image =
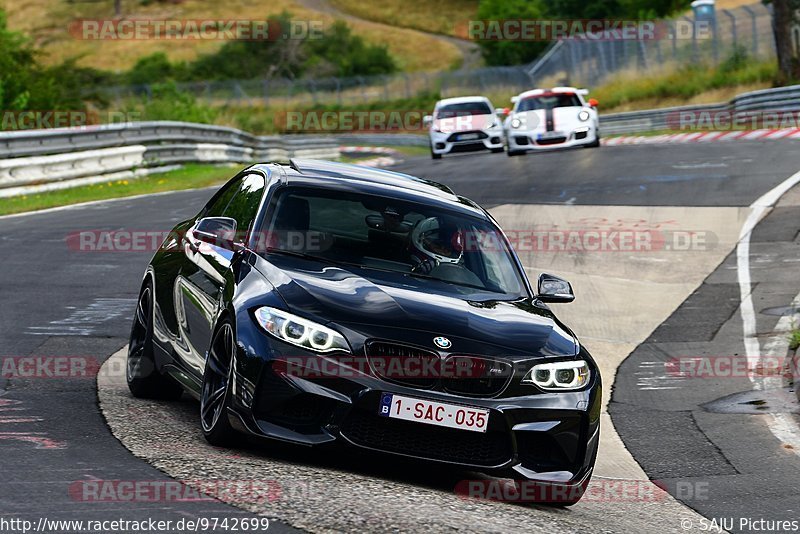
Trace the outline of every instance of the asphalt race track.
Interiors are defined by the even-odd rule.
[[[418,157],[397,165],[397,170],[440,181],[487,207],[507,230],[543,225],[599,224],[707,232],[711,244],[706,251],[661,250],[653,254],[520,252],[530,277],[545,269],[574,281],[577,302],[557,308],[604,367],[606,385],[618,376],[604,424],[607,455],[598,458],[598,480],[656,480],[686,504],[708,517],[767,514],[776,519],[800,519],[796,486],[799,458],[770,434],[759,413],[733,414],[723,423],[700,405],[752,387],[748,384],[708,381],[697,386],[704,393],[687,399],[686,389],[642,392],[636,379],[642,362],[652,361],[652,354],[743,353],[742,324],[737,313],[738,294],[729,280],[740,230],[752,202],[800,170],[800,154],[791,142],[627,146],[537,154],[511,158],[501,154],[467,154],[436,161]],[[129,398],[111,361],[99,375],[100,395],[94,378],[0,378],[0,463],[4,480],[0,495],[0,508],[7,514],[26,519],[180,519],[251,517],[254,511],[273,519],[269,530],[354,531],[375,530],[597,532],[684,532],[681,521],[688,518],[696,528],[699,515],[666,494],[644,502],[607,493],[566,510],[465,500],[453,494],[456,483],[476,475],[358,454],[329,455],[247,443],[230,452],[206,446],[197,426],[195,402],[153,403]],[[67,235],[89,230],[168,230],[175,222],[196,213],[212,191],[199,190],[112,201],[0,219],[1,295],[0,359],[35,356],[73,357],[99,365],[125,345],[140,279],[151,252],[83,252],[67,244]],[[169,476],[201,488],[203,480],[273,480],[280,491],[265,501],[254,502],[239,495],[219,495],[222,501],[206,499],[86,499],[77,489],[86,481],[170,481]],[[797,235],[785,236],[796,220],[779,206],[757,228],[753,238],[766,248],[780,238],[788,255]],[[764,303],[787,304],[800,289],[796,276],[766,290]],[[709,317],[708,332],[723,332],[725,337],[682,333],[699,321],[691,312],[700,306]],[[688,498],[677,489],[683,480],[709,490],[702,499]],[[758,313],[757,332],[771,332],[778,317]],[[706,343],[703,347],[673,347],[685,342]]]

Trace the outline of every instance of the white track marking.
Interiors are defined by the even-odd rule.
[[[748,366],[752,371],[759,365],[761,357],[761,347],[757,337],[756,318],[752,296],[752,290],[750,266],[750,240],[753,230],[761,219],[787,191],[800,182],[800,172],[798,172],[759,198],[750,206],[752,210],[740,232],[740,238],[737,248],[737,274],[741,298],[740,309],[743,326],[743,339],[748,360]],[[780,440],[790,445],[795,453],[800,454],[800,429],[790,414],[767,414],[768,429]],[[756,390],[763,390],[765,385],[763,381],[755,379],[753,371],[748,375]],[[777,344],[773,344],[773,350],[777,350]]]

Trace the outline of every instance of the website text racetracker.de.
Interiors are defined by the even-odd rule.
[[[513,229],[503,232],[510,246],[518,252],[556,253],[561,252],[588,252],[593,253],[616,252],[701,251],[714,248],[718,239],[711,232],[691,230],[668,230],[606,229],[594,230],[556,229],[548,230]],[[68,234],[66,240],[67,246],[71,251],[88,252],[154,252],[169,240],[176,246],[180,246],[184,236],[176,232],[145,230],[85,230]],[[257,232],[246,235],[240,231],[225,237],[230,241],[242,241],[248,237],[254,239],[256,251],[272,248],[309,252],[324,252],[334,243],[324,231],[279,231],[273,232]],[[486,232],[458,231],[449,237],[453,246],[463,252],[504,250],[506,240],[497,232]]]
[[[18,518],[0,518],[0,533],[20,533],[25,534],[33,532],[45,533],[58,532],[81,532],[102,534],[119,532],[134,533],[179,532],[207,532],[211,531],[244,532],[252,532],[265,531],[269,529],[269,519],[264,517],[233,517],[229,518],[217,517],[184,518],[177,520],[155,520],[151,518],[140,520],[115,519],[111,520],[55,520],[44,517],[39,518],[35,521]]]

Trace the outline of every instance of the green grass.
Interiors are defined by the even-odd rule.
[[[181,169],[134,179],[113,181],[52,191],[0,199],[0,215],[5,215],[38,210],[96,200],[101,200],[168,191],[198,188],[220,184],[232,177],[240,166],[226,166],[202,164],[189,164]]]
[[[797,350],[800,346],[800,329],[795,329],[790,333],[789,342],[789,348],[792,350]]]
[[[393,26],[417,29],[426,32],[452,35],[456,35],[456,27],[461,23],[465,28],[468,20],[477,18],[478,0],[440,0],[434,3],[427,0],[384,0],[379,3],[360,0],[331,0],[333,5],[343,11],[363,19],[379,22]]]
[[[613,81],[591,90],[591,96],[599,100],[603,110],[612,110],[626,106],[636,109],[653,106],[653,102],[663,102],[668,105],[675,105],[688,102],[705,93],[710,93],[725,88],[749,86],[755,84],[772,85],[778,74],[776,62],[772,61],[763,62],[731,60],[716,68],[709,68],[705,66],[686,66],[664,74],[645,77],[635,74],[619,76]],[[636,106],[638,102],[645,106]]]
[[[209,164],[188,164],[179,169],[138,178],[111,181],[90,185],[0,199],[0,215],[7,215],[75,204],[91,201],[119,198],[154,193],[200,188],[223,184],[241,168],[245,168],[246,164],[213,165]],[[408,156],[428,155],[427,147],[394,147],[388,147]],[[341,161],[358,164],[358,160],[350,158],[340,158]]]

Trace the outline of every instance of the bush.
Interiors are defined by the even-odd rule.
[[[217,110],[197,103],[194,97],[190,94],[180,91],[174,82],[168,82],[154,85],[151,89],[151,95],[143,99],[140,104],[127,110],[129,114],[139,113],[139,120],[170,120],[200,123],[213,123],[217,115]]]

